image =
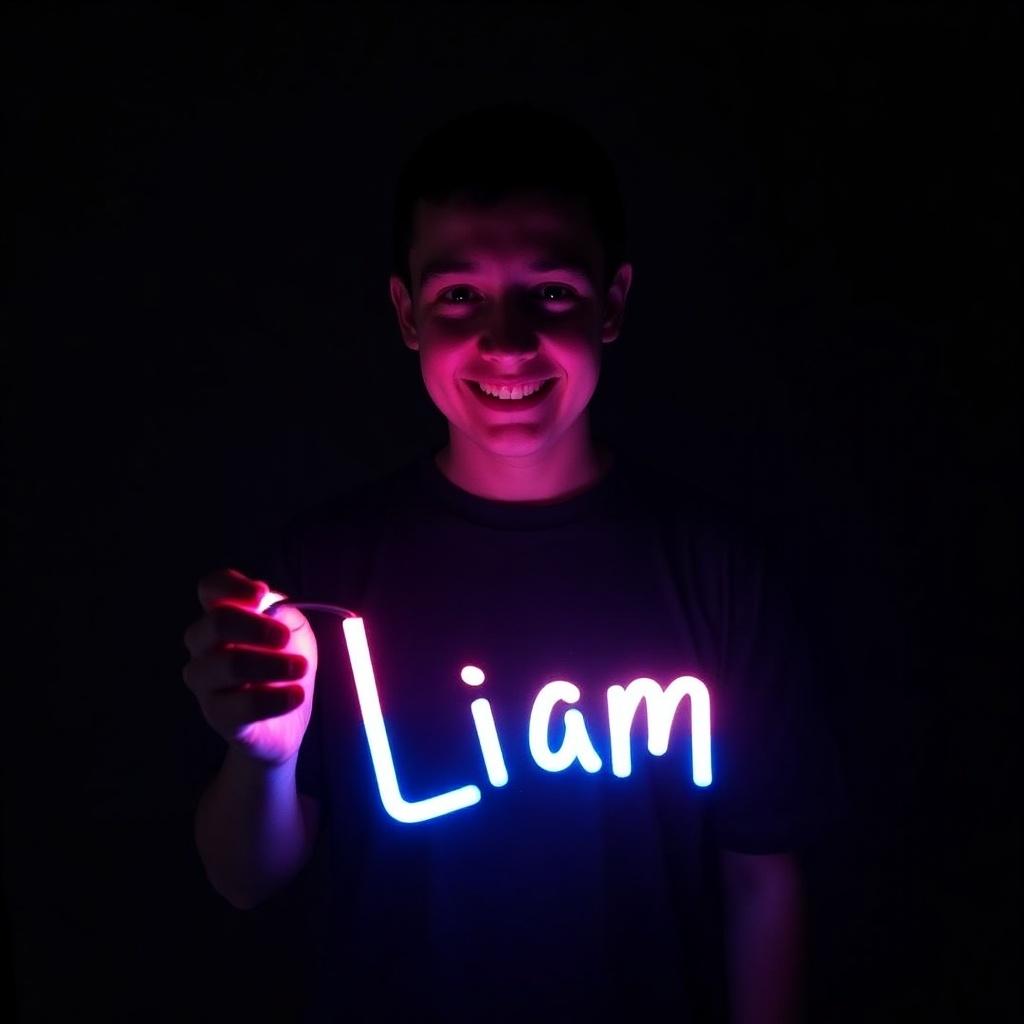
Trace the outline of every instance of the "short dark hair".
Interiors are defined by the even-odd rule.
[[[595,232],[603,247],[605,287],[626,257],[626,232],[624,203],[613,164],[607,152],[583,126],[563,114],[523,101],[508,101],[471,109],[442,124],[423,138],[400,170],[395,196],[392,226],[392,270],[412,290],[409,254],[412,245],[416,202],[422,200],[435,203],[462,199],[486,207],[508,198],[537,193],[553,197],[582,200],[590,214]]]

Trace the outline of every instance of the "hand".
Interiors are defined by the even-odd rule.
[[[310,718],[317,661],[315,634],[305,616],[298,609],[287,607],[261,614],[255,610],[270,588],[262,581],[253,580],[230,568],[209,573],[198,585],[198,595],[204,614],[187,628],[182,639],[191,656],[182,673],[186,686],[195,694],[207,723],[232,746],[257,761],[269,765],[280,765],[297,754]]]

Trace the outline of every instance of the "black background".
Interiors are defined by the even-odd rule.
[[[97,5],[59,14],[25,6],[9,16],[3,42],[16,257],[3,368],[10,595],[5,720],[5,883],[18,1007],[23,1019],[289,1019],[306,954],[278,908],[241,915],[207,887],[191,838],[193,803],[222,750],[181,681],[183,628],[198,614],[197,578],[249,549],[293,512],[334,489],[377,476],[446,436],[387,303],[389,197],[401,157],[438,120],[489,98],[528,97],[576,115],[605,142],[620,170],[629,210],[635,281],[623,336],[610,348],[594,411],[595,430],[623,448],[775,518],[791,533],[819,633],[837,654],[824,684],[850,774],[852,822],[811,861],[813,1021],[963,1021],[1013,1019],[1019,908],[1011,626],[1015,620],[1017,380],[1009,236],[1019,230],[1016,162],[1018,6],[877,4],[844,11],[793,5],[656,13],[639,6],[377,2],[349,15],[319,8],[277,17]]]

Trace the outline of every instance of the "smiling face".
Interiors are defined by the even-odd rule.
[[[405,345],[419,353],[422,378],[430,396],[450,424],[450,460],[472,461],[477,472],[546,467],[550,474],[556,464],[584,465],[592,456],[586,410],[599,381],[602,347],[619,335],[633,268],[623,263],[605,288],[602,247],[584,206],[573,201],[525,195],[486,208],[468,203],[418,204],[410,257],[411,295],[401,277],[391,276],[391,294]]]

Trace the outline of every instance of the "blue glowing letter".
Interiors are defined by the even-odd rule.
[[[489,781],[496,787],[507,785],[508,775],[489,702],[486,698],[479,698],[471,703],[471,709]],[[483,671],[475,666],[467,665],[461,671],[461,678],[467,685],[476,686],[482,685],[485,678]]]
[[[493,786],[498,787],[506,785],[508,781],[508,774],[499,742],[491,708],[488,699],[478,698],[472,702],[471,708],[489,780]]]
[[[344,620],[343,628],[354,676],[363,721],[379,791],[384,808],[396,820],[406,823],[422,822],[476,804],[482,797],[478,787],[469,785],[419,801],[408,802],[401,796],[374,675],[362,618],[353,616]]]

